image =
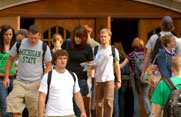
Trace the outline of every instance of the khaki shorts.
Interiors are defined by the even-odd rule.
[[[26,106],[29,112],[29,115],[32,116],[38,116],[38,98],[39,94],[38,89],[38,82],[40,81],[36,81],[31,83],[26,83],[16,80],[14,80],[13,85],[13,89],[9,95],[8,96],[6,100],[7,106],[7,113],[17,113],[22,114],[23,111],[25,107]]]

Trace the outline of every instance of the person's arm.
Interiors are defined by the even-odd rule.
[[[47,72],[51,71],[52,67],[52,65],[51,61],[49,62],[44,63],[46,64],[46,68],[44,74],[49,73]]]
[[[158,104],[152,103],[151,106],[151,112],[154,116],[155,117],[160,117],[162,108],[162,106]]]
[[[81,112],[81,117],[86,117],[86,112],[85,111],[83,99],[81,94],[80,91],[75,93],[74,92],[74,97],[75,101],[79,108]]]
[[[121,86],[121,73],[120,68],[119,61],[115,61],[115,66],[114,64],[115,68],[116,76],[117,78],[116,87],[117,91]]]
[[[7,60],[6,62],[5,71],[5,76],[3,82],[4,87],[7,88],[9,87],[10,83],[9,79],[9,75],[13,62],[15,58],[16,57],[14,57],[10,55]]]
[[[142,70],[141,79],[143,79],[144,74],[146,70],[150,60],[151,54],[151,50],[147,49],[146,54],[144,59],[143,68]]]
[[[91,79],[95,77],[94,76],[95,70],[93,68],[89,71],[90,73],[90,77]],[[88,61],[88,64],[93,64],[95,62],[92,61]]]
[[[38,105],[38,117],[43,117],[44,116],[44,112],[45,104],[46,94],[42,92],[39,92],[39,96]]]
[[[125,67],[128,62],[129,62],[128,58],[125,58],[123,62],[120,64],[120,68],[121,68]]]

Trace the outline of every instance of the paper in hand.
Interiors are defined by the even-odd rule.
[[[83,71],[88,71],[93,67],[91,66],[95,66],[98,65],[101,60],[103,57],[103,55],[98,53],[97,55],[96,53],[96,56],[94,60],[94,64],[90,64],[86,62],[80,63],[81,66],[84,67]]]

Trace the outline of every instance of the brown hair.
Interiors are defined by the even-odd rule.
[[[132,47],[134,50],[138,50],[141,51],[139,50],[144,51],[145,47],[145,45],[142,39],[138,38],[134,38],[133,42],[132,43]]]
[[[58,57],[61,56],[66,56],[68,61],[69,57],[69,56],[67,51],[62,49],[60,49],[56,51],[53,55],[52,60],[52,64],[55,65],[57,65],[55,63]]]
[[[31,25],[28,30],[30,32],[33,34],[40,33],[40,28],[39,27],[35,25]]]
[[[167,34],[165,35],[160,37],[161,42],[164,47],[167,47],[167,44],[171,42],[171,38],[174,36],[171,34]]]
[[[3,25],[1,26],[0,37],[0,52],[4,54],[5,52],[5,48],[3,36],[7,31],[11,29],[12,31],[12,35],[13,33],[12,38],[12,39],[10,43],[10,50],[14,44],[16,40],[14,29],[9,25]]]
[[[117,48],[118,51],[120,56],[124,58],[126,58],[127,55],[126,54],[124,50],[121,42],[114,42],[113,44],[115,48]]]
[[[72,38],[70,42],[70,45],[71,49],[75,48],[75,44],[76,46],[75,41],[75,37],[77,37],[81,39],[81,44],[80,49],[85,48],[87,44],[87,37],[88,39],[87,31],[85,27],[81,25],[76,26],[73,30],[72,34]]]
[[[179,55],[173,57],[172,62],[172,66],[176,72],[181,72],[181,54],[177,54]]]

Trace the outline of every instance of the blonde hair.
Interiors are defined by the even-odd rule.
[[[174,36],[171,34],[167,34],[165,35],[160,37],[161,42],[164,47],[167,47],[167,44],[171,42],[171,38]]]
[[[108,29],[107,28],[103,28],[100,32],[100,34],[105,33],[106,33],[111,37],[112,36],[112,32]]]
[[[177,54],[179,55],[173,57],[172,61],[172,65],[173,69],[177,72],[181,72],[181,54]]]
[[[63,38],[60,34],[54,34],[52,38],[52,41],[53,45],[56,41],[60,41],[58,42],[62,43],[64,39]]]
[[[139,38],[134,38],[134,39],[132,43],[132,48],[135,50],[139,50],[143,51],[145,49],[145,45],[143,40]]]
[[[124,50],[121,42],[114,42],[113,44],[115,48],[117,48],[118,51],[120,56],[124,58],[126,58],[127,55],[126,54]]]

